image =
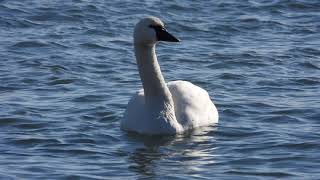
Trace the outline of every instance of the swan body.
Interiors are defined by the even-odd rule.
[[[143,85],[143,89],[139,90],[130,100],[121,122],[121,129],[131,131],[143,134],[174,134],[198,127],[210,125],[218,122],[218,111],[205,90],[187,81],[174,81],[166,83],[162,75],[155,51],[155,46],[158,41],[178,42],[179,40],[167,32],[164,28],[164,24],[160,19],[153,17],[148,17],[141,20],[136,26],[134,32],[134,41],[135,53],[140,76]]]

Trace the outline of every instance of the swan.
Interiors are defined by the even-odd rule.
[[[140,77],[142,82],[143,88],[136,93],[129,101],[126,110],[120,123],[122,130],[135,132],[141,134],[155,135],[168,134],[177,134],[198,127],[211,125],[218,122],[218,112],[214,104],[205,90],[187,81],[174,81],[166,83],[162,74],[160,68],[155,51],[155,46],[159,41],[176,42],[181,41],[166,31],[164,24],[159,18],[153,17],[146,17],[138,22],[134,29],[134,47],[135,55]]]

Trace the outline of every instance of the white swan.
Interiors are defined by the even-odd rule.
[[[143,85],[143,89],[139,90],[130,100],[123,118],[121,120],[121,129],[131,131],[143,134],[176,134],[196,127],[205,126],[218,122],[218,111],[205,90],[186,81],[174,81],[166,84],[160,69],[155,51],[155,46],[158,41],[180,42],[180,41],[165,30],[163,22],[159,19],[155,17],[148,17],[143,19],[135,26],[134,33],[134,44],[135,54],[141,80]]]

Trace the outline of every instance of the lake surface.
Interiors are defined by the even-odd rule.
[[[277,178],[296,179],[319,179],[320,173],[320,0],[298,0],[190,1],[157,1],[148,0],[140,2],[124,1],[94,1],[76,0],[72,1],[0,0],[0,179],[206,179],[273,179]],[[162,137],[147,137],[120,131],[119,123],[131,95],[141,87],[133,52],[132,34],[135,23],[147,15],[159,16],[166,24],[168,30],[183,41],[179,43],[161,43],[156,46],[160,64],[166,80],[187,80],[207,90],[220,111],[219,125],[195,130],[182,135]]]

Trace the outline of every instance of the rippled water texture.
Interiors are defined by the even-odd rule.
[[[279,0],[265,1],[261,0],[225,1],[168,1],[94,1],[76,0],[72,1],[0,0],[0,153],[0,179],[137,179],[144,178],[161,179],[176,178],[183,179],[204,178],[236,179],[243,178],[264,179],[268,178],[317,179],[320,175],[320,136],[319,132],[320,110],[320,0]],[[159,43],[157,51],[166,80],[187,80],[206,89],[219,109],[220,121],[218,126],[200,129],[179,136],[161,137],[146,137],[121,131],[118,125],[130,96],[141,87],[133,53],[132,38],[133,27],[138,20],[147,15],[158,16],[166,22],[168,30],[183,41],[177,44]]]

